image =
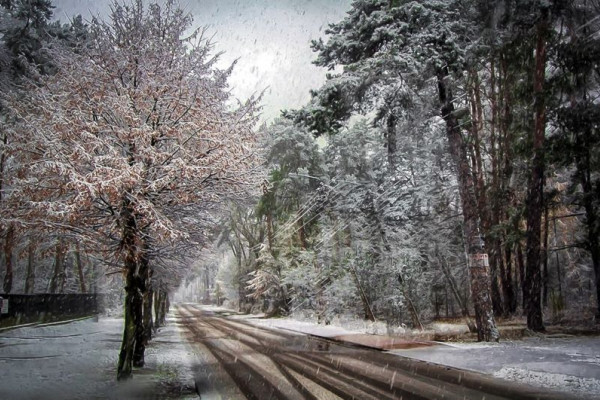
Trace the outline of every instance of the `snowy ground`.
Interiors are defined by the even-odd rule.
[[[154,338],[146,353],[146,366],[142,369],[134,371],[134,379],[126,384],[117,384],[115,380],[116,363],[122,334],[122,320],[117,318],[87,319],[68,323],[32,326],[0,331],[0,399],[77,399],[106,398],[110,399],[135,398],[197,398],[193,390],[194,383],[193,366],[201,364],[211,364],[187,344],[175,319],[170,314],[167,325]],[[409,350],[393,350],[395,354],[490,374],[497,377],[565,391],[587,398],[600,398],[600,336],[551,338],[539,337],[496,343],[454,343]],[[334,337],[359,333],[373,333],[386,334],[386,326],[355,323],[323,326],[310,322],[283,318],[273,319],[261,319],[254,316],[238,316],[232,313],[231,318],[241,318],[258,325],[326,337]],[[231,311],[212,307],[206,309],[226,314]]]
[[[111,318],[88,319],[68,323],[29,326],[0,332],[0,399],[107,399],[146,398],[159,394],[163,397],[198,398],[193,391],[193,377],[190,371],[194,356],[181,338],[178,325],[171,319],[166,327],[162,328],[146,351],[146,366],[134,372],[134,378],[126,383],[116,383],[116,367],[123,326],[123,319]]]

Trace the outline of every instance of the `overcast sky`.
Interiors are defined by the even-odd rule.
[[[227,66],[235,59],[240,59],[230,80],[234,96],[244,99],[265,89],[263,119],[269,121],[278,115],[281,109],[298,107],[309,99],[309,89],[318,88],[324,81],[326,71],[311,64],[315,56],[309,46],[310,40],[322,37],[327,24],[341,20],[349,8],[351,0],[180,0],[180,4],[194,15],[194,25],[208,27],[210,35],[214,34],[215,51],[224,51],[220,66]],[[111,0],[54,0],[56,18],[64,21],[74,15],[81,14],[87,19],[94,15],[107,17]]]

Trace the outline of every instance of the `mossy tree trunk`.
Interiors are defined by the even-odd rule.
[[[141,301],[135,309],[137,324],[135,332],[136,337],[133,358],[133,367],[143,367],[145,362],[144,357],[146,346],[150,339],[149,329],[151,331],[152,320],[152,316],[151,292],[149,292],[150,282],[150,271],[148,255],[148,249],[147,242],[145,242],[143,251],[139,261],[139,275],[136,281],[138,285],[138,290],[142,297]]]
[[[117,380],[123,380],[131,378],[131,376],[136,337],[136,331],[141,323],[142,296],[139,289],[138,260],[137,242],[138,236],[135,217],[132,204],[127,200],[125,200],[123,214],[123,233],[121,246],[124,262],[124,270],[126,283],[125,288],[126,292],[124,310],[125,321],[122,341],[119,356],[117,372]]]

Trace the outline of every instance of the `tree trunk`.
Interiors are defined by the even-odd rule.
[[[159,288],[156,288],[156,290],[154,290],[154,299],[153,303],[154,313],[154,322],[153,329],[156,333],[157,328],[160,326],[160,317],[159,319],[160,311],[160,294],[161,292]]]
[[[504,248],[505,264],[504,262],[505,267],[503,277],[503,282],[505,297],[505,308],[510,316],[516,312],[518,303],[517,300],[517,294],[515,288],[515,283],[513,277],[512,244],[506,244]]]
[[[145,333],[144,331],[144,336],[147,342],[152,339],[153,325],[154,325],[152,312],[153,306],[153,289],[151,281],[150,281],[147,288],[147,291],[144,295],[143,302],[144,300],[143,309],[143,322]],[[153,271],[150,271],[151,276]]]
[[[269,247],[269,251],[273,254],[274,252],[274,237],[273,220],[271,207],[267,207],[266,214],[267,236],[268,243]],[[263,197],[267,199],[273,199],[273,194],[269,192],[268,183],[265,181],[262,186],[263,192]]]
[[[135,284],[134,269],[130,270],[128,268],[126,282],[125,313],[125,322],[121,348],[119,355],[117,374],[117,380],[125,380],[131,378],[133,356],[135,345],[136,331],[140,322],[138,319],[139,314],[137,310],[141,307],[141,296]]]
[[[210,304],[211,301],[210,296],[210,275],[209,266],[206,266],[204,270],[204,293],[203,300],[204,304]]]
[[[308,245],[304,219],[301,214],[302,208],[298,208],[298,214],[297,221],[298,219],[297,225],[298,223],[298,237],[300,246],[305,250],[308,249]]]
[[[549,209],[547,203],[544,207],[544,220],[543,241],[543,245],[541,255],[543,268],[542,285],[542,301],[543,307],[548,307],[548,290],[549,282],[548,259],[548,250],[549,228]]]
[[[500,261],[501,254],[498,255],[497,248],[491,250],[489,256],[491,287],[491,292],[492,306],[495,316],[501,316],[505,314],[503,299],[503,296],[501,292],[501,287],[499,283],[499,278],[501,273],[499,263],[500,265],[501,259]],[[495,240],[493,240],[491,245],[495,245]]]
[[[50,283],[49,291],[51,294],[62,293],[64,290],[65,278],[64,261],[65,253],[65,249],[64,242],[62,238],[58,238],[57,243],[55,249],[55,253],[54,268],[52,277]]]
[[[4,150],[0,155],[0,203],[3,199],[4,189],[4,179],[5,181],[4,175],[6,160],[6,153]],[[5,150],[8,146],[8,136],[6,132],[4,132],[2,140],[4,146],[3,147]],[[5,122],[4,120],[3,123]]]
[[[451,90],[447,86],[446,80],[449,72],[445,68],[438,71],[437,76],[438,91],[441,109],[441,114],[446,124],[446,131],[452,158],[456,165],[464,219],[463,229],[466,242],[471,286],[471,293],[475,310],[478,335],[478,340],[493,341],[500,340],[493,313],[489,288],[490,282],[488,268],[487,255],[484,250],[478,226],[477,203],[475,196],[473,178],[469,166],[466,146],[456,117]]]
[[[533,156],[531,172],[528,188],[527,205],[526,259],[526,266],[524,287],[526,298],[524,302],[526,310],[528,328],[535,331],[544,331],[541,302],[541,224],[543,209],[544,157],[543,149],[546,121],[544,95],[544,87],[546,60],[546,39],[548,28],[549,10],[543,9],[541,18],[537,25],[537,35],[535,61],[534,82],[535,123],[533,135]]]
[[[367,194],[365,201],[365,205],[362,211],[365,215],[371,226],[370,232],[370,236],[372,240],[372,256],[374,268],[379,268],[384,261],[385,255],[390,253],[391,248],[386,236],[385,225],[382,217],[380,208],[377,204],[377,198],[370,190]]]
[[[386,123],[386,141],[388,164],[388,170],[391,174],[395,174],[396,162],[397,143],[396,124],[396,117],[390,109],[390,111]]]
[[[35,242],[30,238],[28,246],[28,260],[26,274],[24,292],[26,294],[31,294],[34,292],[35,282]]]
[[[140,293],[137,295],[141,298],[135,300],[133,311],[135,314],[134,320],[136,321],[134,346],[132,358],[132,363],[133,367],[140,368],[144,366],[145,362],[145,350],[148,340],[145,336],[146,332],[144,321],[145,321],[145,316],[144,311],[146,308],[145,303],[147,303],[146,298],[146,293]]]
[[[371,321],[375,321],[374,313],[373,312],[370,303],[366,294],[361,284],[355,267],[352,265],[351,270],[354,280],[362,302],[364,313],[364,319]]]
[[[403,296],[407,302],[410,314],[411,314],[411,319],[414,327],[419,329],[422,331],[424,330],[423,326],[420,320],[418,312],[412,301],[411,297],[406,287],[406,284],[400,273],[398,276],[398,280],[400,284],[402,291]]]
[[[146,312],[148,308],[148,290],[150,277],[150,273],[147,242],[145,240],[142,253],[139,260],[139,266],[138,275],[135,280],[138,289],[141,296],[141,301],[137,304],[135,310],[136,314],[136,320],[140,322],[136,325],[135,336],[135,346],[133,354],[133,367],[143,367],[145,362],[144,356],[146,346],[150,339],[147,335],[148,330],[146,325],[151,323],[151,314],[149,320]]]
[[[75,245],[75,260],[77,267],[78,279],[79,277],[80,291],[81,293],[85,293],[87,292],[84,275],[83,270],[84,269],[81,257],[80,250],[80,246],[78,242]]]
[[[574,129],[575,139],[575,147],[580,150],[576,152],[575,159],[578,179],[582,189],[583,205],[585,212],[585,224],[587,231],[587,248],[590,252],[595,279],[596,298],[597,302],[595,319],[596,323],[600,323],[600,220],[598,219],[600,208],[598,201],[600,197],[600,183],[596,177],[594,182],[594,170],[597,170],[594,141],[596,128],[590,123],[580,124],[579,129]],[[596,90],[588,81],[594,77],[594,67],[597,76],[599,70],[593,63],[582,68],[578,65],[574,85],[575,92],[571,94],[571,107],[576,110],[580,104],[585,105],[589,103],[585,108],[598,106],[594,99]],[[585,23],[578,27],[573,26],[574,20],[567,24],[571,38],[571,44],[580,46],[586,41],[579,38],[578,32],[588,38],[594,35],[590,24],[592,20],[586,19]],[[559,293],[562,299],[561,269],[557,252],[556,262],[559,278]],[[593,13],[589,16],[595,20],[598,16]],[[556,220],[554,220],[554,233],[556,238]]]
[[[5,294],[10,294],[12,290],[13,280],[13,258],[14,236],[14,227],[11,223],[7,229],[5,234],[4,247],[4,252],[6,273],[4,279],[3,285],[3,289]]]
[[[473,86],[470,91],[471,119],[472,155],[474,186],[481,231],[488,237],[491,229],[499,223],[497,216],[499,205],[495,198],[492,200],[494,205],[493,210],[489,207],[484,176],[483,163],[481,152],[481,131],[483,127],[483,109],[481,97],[481,90],[478,73],[474,71],[469,72]],[[489,256],[489,272],[490,276],[492,308],[495,316],[504,315],[503,298],[502,288],[500,284],[501,254],[497,250],[498,238],[488,240]],[[491,135],[492,171],[492,190],[498,191],[498,174],[497,161],[495,155],[495,135]]]
[[[155,304],[155,322],[157,327],[164,326],[166,317],[166,313],[168,312],[168,294],[162,289],[157,289],[157,296]]]
[[[315,297],[317,320],[318,324],[324,323],[327,325],[329,324],[329,320],[327,314],[327,310],[326,301],[324,297],[323,292],[327,283],[327,280],[322,278],[321,275],[322,271],[318,262],[317,263],[316,254],[313,261],[313,265],[316,272],[316,276],[321,277],[317,281],[315,285],[316,292]]]
[[[557,274],[558,289],[559,301],[564,304],[564,299],[562,289],[562,273],[560,265],[560,261],[558,251],[555,251],[555,258]],[[554,219],[553,224],[554,237],[553,238],[554,243],[556,244],[557,236],[556,219]],[[599,303],[598,307],[600,310],[600,295],[598,298],[598,303]],[[600,261],[600,251],[598,253]],[[596,279],[598,279],[598,274],[596,274]],[[597,318],[597,321],[600,320],[600,318]],[[598,249],[600,250],[600,245]]]
[[[501,310],[502,314],[498,314],[505,317],[510,315],[510,311],[507,299],[509,294],[507,292],[508,286],[506,282],[507,276],[507,266],[505,260],[500,236],[493,239],[494,253],[494,258],[496,263],[497,273],[497,282],[501,296]],[[500,218],[495,218],[495,224],[497,225]]]
[[[13,276],[12,253],[14,238],[14,228],[12,224],[9,224],[5,233],[5,237],[3,249],[6,272],[3,283],[3,292],[9,295],[12,290]],[[6,158],[4,150],[0,156],[0,203],[3,199],[4,189],[4,173]],[[8,140],[8,136],[5,131],[2,139],[5,149],[7,146]]]
[[[133,207],[129,201],[125,200],[122,214],[123,226],[123,230],[121,246],[124,262],[124,269],[126,281],[125,290],[126,294],[125,301],[125,323],[117,371],[117,380],[125,380],[131,378],[132,366],[136,337],[136,331],[141,323],[139,319],[141,313],[142,297],[139,288],[137,272],[138,267],[137,258],[138,253],[136,240],[138,234],[135,217],[133,213]]]
[[[514,131],[512,127],[513,112],[512,107],[512,98],[514,78],[509,71],[509,64],[506,54],[502,52],[498,55],[500,63],[498,85],[498,93],[499,105],[495,117],[498,127],[498,164],[497,169],[498,183],[496,187],[497,193],[495,197],[496,203],[493,207],[496,209],[498,223],[509,220],[508,208],[512,202],[510,183],[513,175],[514,167],[513,161]],[[502,252],[501,246],[504,246],[503,268],[501,277],[502,287],[502,292],[504,296],[504,308],[507,316],[516,313],[518,305],[518,298],[516,281],[518,274],[513,274],[513,249],[514,243],[508,238],[510,227],[503,231],[503,239],[498,244],[498,253]],[[513,234],[519,231],[517,218],[513,226]]]
[[[516,258],[517,266],[519,273],[519,279],[521,287],[522,305],[523,312],[525,312],[526,307],[525,304],[526,297],[525,290],[525,266],[522,248],[521,242],[519,240],[516,245],[516,255],[515,253]]]
[[[589,243],[593,266],[595,276],[595,280],[597,301],[596,319],[596,323],[600,323],[600,245],[598,235],[598,233],[592,236],[593,230],[589,229],[588,233],[589,239]]]
[[[585,221],[587,232],[587,246],[591,256],[595,279],[595,286],[597,299],[596,322],[600,324],[600,222],[597,217],[598,211],[595,200],[600,198],[600,193],[593,194],[594,189],[592,180],[590,163],[591,155],[588,150],[584,157],[578,161],[579,175],[583,193],[583,201],[585,212]],[[557,259],[557,268],[560,268],[559,264]],[[556,231],[556,220],[555,222],[555,233]]]
[[[164,294],[164,300],[163,304],[164,306],[162,318],[163,320],[163,324],[167,323],[166,322],[166,316],[168,313],[170,309],[170,302],[168,294],[169,293],[165,291]]]

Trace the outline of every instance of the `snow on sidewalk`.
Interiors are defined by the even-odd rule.
[[[144,398],[162,393],[166,397],[189,394],[191,398],[198,398],[193,391],[193,377],[190,372],[194,356],[184,343],[178,326],[170,315],[167,326],[162,328],[146,349],[146,367],[134,370],[134,378],[124,383],[116,383],[116,368],[124,321],[120,318],[100,317],[97,321],[93,318],[58,324],[28,326],[0,332],[0,399],[109,399]]]

